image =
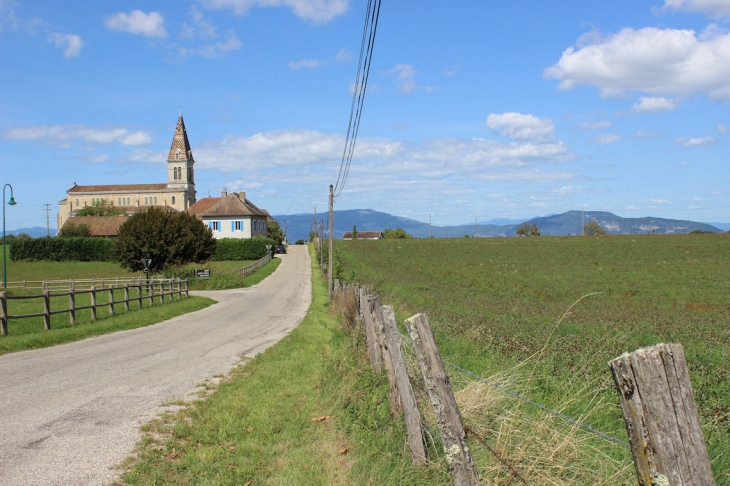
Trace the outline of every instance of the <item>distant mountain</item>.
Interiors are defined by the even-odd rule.
[[[730,223],[726,222],[721,223],[715,222],[705,222],[705,224],[711,225],[716,227],[724,231],[730,231]]]
[[[594,220],[611,234],[643,234],[647,233],[672,234],[688,233],[697,230],[716,232],[722,231],[709,224],[696,222],[649,217],[639,218],[622,218],[609,212],[587,211],[582,214],[586,224]],[[354,225],[359,231],[382,231],[388,228],[402,228],[408,233],[418,238],[429,238],[429,224],[368,209],[334,211],[334,237],[340,239],[345,231],[352,231]],[[518,220],[496,219],[483,223],[453,226],[432,226],[430,234],[437,238],[457,238],[466,235],[484,237],[515,236],[515,231],[523,221]],[[569,211],[561,214],[535,218],[528,220],[529,225],[535,222],[543,235],[561,236],[581,233],[581,211]],[[273,215],[283,228],[286,223],[289,242],[308,238],[313,219],[312,213],[289,215]],[[324,222],[326,235],[327,231],[327,213],[317,213],[317,220]]]
[[[44,237],[48,235],[48,229],[45,227],[39,227],[35,227],[27,228],[22,228],[11,230],[6,231],[7,234],[11,234],[16,235],[23,233],[27,233],[34,238],[40,237]],[[57,232],[57,228],[50,228],[50,236],[55,236]],[[2,235],[0,233],[0,240]]]

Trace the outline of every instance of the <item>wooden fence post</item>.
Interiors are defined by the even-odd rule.
[[[75,307],[75,293],[74,282],[72,278],[69,283],[69,321],[71,325],[75,325],[76,310]]]
[[[49,290],[43,290],[44,313],[44,330],[50,330],[51,326],[50,320],[51,316],[50,311],[50,294]]]
[[[154,290],[154,279],[151,279],[149,284],[148,293],[151,308],[153,306]]]
[[[454,483],[458,486],[468,486],[481,484],[472,457],[460,413],[455,401],[448,376],[445,371],[428,318],[425,314],[418,314],[405,321],[411,341],[413,345],[443,441],[444,449]]]
[[[370,361],[376,373],[380,373],[382,370],[382,357],[379,344],[376,335],[374,319],[369,303],[370,295],[365,300],[365,306],[364,310],[365,318],[365,326],[366,340]]]
[[[114,315],[114,289],[111,285],[108,291],[109,295],[109,303],[108,301],[109,309],[109,315],[112,316]]]
[[[3,336],[8,335],[7,302],[7,291],[0,291],[0,331]]]
[[[390,388],[390,392],[389,396],[391,412],[392,416],[397,416],[402,408],[395,371],[392,360],[385,337],[384,320],[380,296],[376,294],[369,297],[368,301],[373,319],[374,327],[378,345],[388,377]]]
[[[694,400],[683,349],[681,344],[659,344],[653,347],[637,350],[630,354],[626,353],[608,363],[615,381],[630,441],[639,484],[643,486],[665,485],[670,486],[715,485]]]
[[[124,290],[124,297],[125,311],[129,311],[129,283],[125,283]]]
[[[184,284],[185,282],[185,293],[186,297],[189,297],[188,280],[189,279],[185,279]]]
[[[389,305],[384,305],[382,310],[385,338],[395,373],[406,425],[413,466],[425,464],[426,460],[420,414],[418,409],[416,400],[402,355],[400,344],[401,338],[397,328],[393,307]]]
[[[164,281],[165,280],[161,279],[159,284],[160,288],[160,294],[159,296],[161,305],[162,304],[164,304]]]
[[[91,314],[91,320],[92,322],[96,320],[96,295],[95,284],[92,283],[91,288],[90,296]]]

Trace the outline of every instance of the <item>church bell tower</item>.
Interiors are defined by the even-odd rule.
[[[196,202],[196,195],[194,179],[194,160],[187,134],[182,114],[182,112],[178,119],[170,151],[167,159],[168,165],[168,188],[179,188],[185,191],[186,202],[185,207],[189,207]]]

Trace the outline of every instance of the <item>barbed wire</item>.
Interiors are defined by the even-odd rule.
[[[442,359],[443,363],[468,375],[482,382],[517,398],[542,410],[566,421],[577,427],[582,428],[610,442],[623,445],[630,448],[630,444],[620,439],[611,436],[606,433],[599,430],[590,425],[579,422],[575,419],[568,416],[558,411],[552,409],[503,386],[495,382],[489,380],[459,366]],[[412,347],[414,346],[409,337],[399,333],[402,338]]]

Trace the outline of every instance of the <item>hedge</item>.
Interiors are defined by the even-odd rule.
[[[10,259],[14,261],[24,260],[69,261],[114,261],[112,240],[106,238],[90,237],[74,237],[70,238],[37,238],[29,240],[15,240],[10,247]]]
[[[264,257],[267,253],[266,245],[275,245],[272,239],[260,237],[248,239],[223,238],[217,240],[216,249],[211,260],[218,261],[231,260],[235,261],[240,260],[257,260]]]

